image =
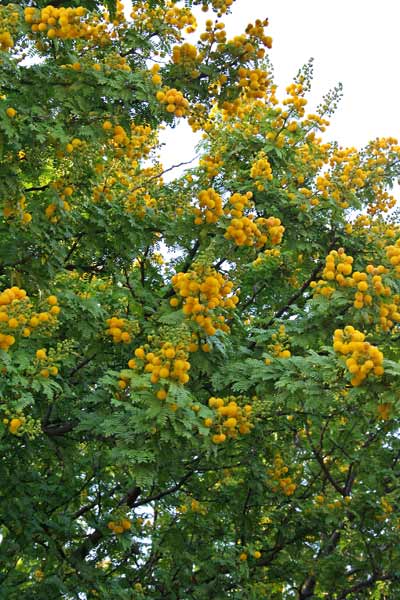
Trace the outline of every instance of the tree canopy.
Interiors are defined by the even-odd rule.
[[[394,599],[400,597],[399,502],[400,449],[399,420],[400,226],[391,189],[400,175],[400,147],[394,138],[374,139],[363,150],[327,141],[326,130],[342,93],[340,85],[325,96],[313,115],[306,107],[312,79],[312,62],[304,66],[284,92],[277,89],[268,55],[271,44],[267,19],[248,24],[241,35],[228,38],[223,19],[233,0],[135,1],[129,18],[120,2],[20,0],[17,4],[0,3],[0,596],[5,599],[218,600]],[[197,162],[190,160],[180,176],[160,155],[159,131],[185,120],[202,135]],[[209,14],[203,30],[196,25],[196,4]]]

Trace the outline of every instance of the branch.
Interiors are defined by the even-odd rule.
[[[308,428],[306,428],[306,432],[307,438],[314,456],[319,464],[321,468],[328,480],[334,488],[340,495],[344,496],[348,495],[346,492],[346,487],[341,487],[333,478],[329,470],[324,462],[323,458],[314,445],[312,441],[310,433]]]
[[[280,318],[289,308],[296,300],[302,296],[304,292],[309,286],[311,282],[315,279],[324,264],[321,260],[316,266],[309,277],[295,293],[291,296],[287,302],[282,308],[277,311],[267,324],[266,328],[270,327],[276,319]]]
[[[136,501],[141,492],[141,488],[136,485],[129,489],[117,505],[118,507],[126,503],[131,509],[148,503],[152,501],[157,500],[180,489],[189,478],[193,475],[195,471],[190,471],[174,486],[156,495],[145,498],[141,501]],[[101,540],[104,536],[104,534],[100,529],[96,528],[92,533],[88,535],[84,541],[73,553],[71,559],[73,563],[78,563],[83,561],[90,552]]]
[[[85,232],[82,232],[78,234],[76,239],[73,243],[64,261],[64,264],[66,264],[69,260],[72,255],[76,249],[80,241],[85,234]]]
[[[191,249],[190,250],[182,266],[181,272],[187,272],[200,246],[200,241],[198,238],[195,243]],[[166,299],[174,295],[175,292],[172,286],[170,288],[165,294],[163,298]]]
[[[381,581],[399,581],[400,577],[393,575],[384,575],[374,574],[366,580],[353,585],[353,586],[344,590],[340,596],[337,596],[337,600],[344,600],[349,595],[371,587],[375,583]]]
[[[312,598],[314,594],[314,591],[316,583],[316,579],[314,575],[309,575],[306,579],[299,590],[299,600],[305,600],[308,598]]]
[[[75,374],[78,371],[82,368],[86,366],[89,362],[91,362],[96,355],[98,353],[95,353],[90,356],[84,359],[70,372],[69,377],[70,378],[72,378]]]
[[[138,502],[134,502],[131,507],[134,508],[147,504],[152,501],[160,500],[160,499],[177,491],[183,486],[186,482],[196,471],[191,471],[185,475],[177,484],[158,494],[151,496],[149,496]]]
[[[128,506],[128,507],[133,508],[136,506],[135,502],[139,496],[141,492],[141,488],[137,486],[132,486],[127,492],[123,498],[119,501],[118,506],[125,504],[129,505]]]
[[[139,259],[140,271],[140,278],[142,287],[145,287],[145,281],[146,283],[145,274],[145,266],[147,258],[149,254],[150,248],[150,246],[147,246],[144,253],[142,258]]]
[[[61,436],[73,430],[78,424],[78,420],[68,421],[63,423],[53,424],[46,424],[42,423],[42,432],[51,437],[57,436]]]
[[[71,562],[78,565],[79,569],[79,563],[84,561],[84,560],[94,547],[104,538],[104,532],[96,527],[93,532],[89,534],[83,542],[73,553],[71,557]],[[117,505],[127,504],[131,509],[134,505],[136,500],[141,492],[141,488],[133,486],[121,500]]]
[[[184,161],[180,163],[173,165],[157,174],[153,175],[148,178],[141,184],[130,190],[130,193],[134,192],[142,188],[146,184],[161,177],[165,174],[173,170],[182,166],[190,164],[199,157],[197,155],[188,161]]]
[[[50,184],[44,184],[46,185],[38,186],[33,186],[28,188],[24,188],[24,192],[41,191],[42,191],[49,188],[50,186]],[[53,4],[54,6],[54,1]]]

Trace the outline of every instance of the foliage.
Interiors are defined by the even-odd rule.
[[[221,18],[232,2],[201,0],[202,9],[215,11],[196,41],[195,2],[133,2],[132,15],[126,20],[120,3],[106,2],[109,11],[95,0],[42,2],[29,0],[0,6],[0,397],[1,427],[0,582],[2,598],[210,599],[324,599],[399,598],[399,415],[400,229],[390,189],[400,174],[400,147],[393,138],[376,139],[360,150],[326,142],[321,137],[341,95],[340,85],[324,98],[315,115],[305,113],[312,78],[312,63],[305,65],[280,101],[266,55],[272,39],[266,34],[267,20],[249,24],[242,35],[228,40]],[[158,133],[162,127],[175,125],[182,118],[203,135],[198,165],[171,179],[170,166],[160,164]]]

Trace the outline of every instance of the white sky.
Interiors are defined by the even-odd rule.
[[[400,78],[397,73],[400,54],[399,32],[400,12],[400,0],[333,0],[236,0],[233,5],[232,14],[223,18],[227,26],[228,37],[242,32],[248,23],[258,18],[269,18],[267,33],[273,37],[273,48],[268,52],[274,68],[279,97],[284,97],[285,89],[299,69],[310,57],[314,57],[314,83],[309,107],[311,112],[326,92],[341,80],[344,87],[344,95],[327,134],[329,140],[336,139],[341,145],[361,147],[371,139],[384,136],[393,136],[400,140]],[[174,130],[165,134],[164,139],[167,143],[166,166],[190,158],[195,154],[193,148],[195,139],[187,125],[183,124]],[[213,18],[213,13],[208,12],[205,18]],[[130,0],[124,0],[128,8]],[[196,40],[196,33],[190,38]]]

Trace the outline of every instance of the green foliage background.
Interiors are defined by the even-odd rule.
[[[200,38],[195,42],[202,59],[190,65],[173,60],[173,46],[181,46],[191,3],[132,2],[137,15],[126,22],[117,3],[107,0],[108,18],[98,1],[53,2],[53,8],[86,8],[81,21],[101,32],[64,39],[33,31],[23,9],[43,9],[48,2],[0,3],[0,308],[18,316],[17,328],[0,319],[0,334],[14,336],[14,342],[0,351],[0,598],[197,599],[396,599],[400,596],[399,517],[399,267],[399,220],[389,191],[400,174],[400,148],[393,138],[375,141],[358,151],[325,144],[320,137],[340,98],[340,85],[323,99],[316,115],[305,115],[303,101],[312,81],[312,62],[301,70],[282,104],[277,101],[269,63],[260,50],[271,44],[262,34],[247,29],[242,39]],[[169,181],[159,157],[158,131],[180,119],[157,98],[157,92],[173,88],[189,101],[188,122],[203,133],[199,165]],[[208,333],[184,311],[173,277],[177,272],[199,278],[203,268],[230,281],[239,299],[237,307],[209,309],[213,319],[223,315],[227,327]],[[332,347],[334,332],[351,325],[384,354],[383,375],[371,373],[355,386],[343,355]],[[164,342],[184,349],[190,360],[189,382],[170,377],[154,384],[148,371],[127,367],[138,348],[156,352]],[[285,231],[279,241],[237,243],[226,232],[232,220],[230,197],[252,193],[252,204],[242,210],[251,219],[278,219]],[[232,435],[220,444],[212,437],[228,430],[208,400],[217,397],[251,408],[250,431]],[[353,271],[365,274],[371,299],[356,305],[357,281],[345,285],[327,276],[327,257],[332,251],[353,258]],[[200,191],[212,189],[221,196],[223,209],[217,221],[207,220],[198,200]],[[113,342],[106,319],[122,318],[128,342]],[[53,295],[61,312],[26,332],[33,314],[50,313]],[[216,0],[208,3],[213,27],[229,7]],[[30,301],[9,302],[1,291],[25,289]],[[273,178],[254,175],[254,164],[267,158]],[[267,73],[265,88],[251,87],[250,72]],[[369,266],[382,268],[382,294]],[[125,519],[129,526],[117,533],[109,526]],[[166,17],[173,6],[181,11],[175,21]],[[156,397],[162,383],[168,394],[166,401]],[[115,141],[116,127],[123,127],[123,141]],[[12,35],[13,45],[1,41],[4,31]],[[204,216],[195,225],[194,207]],[[40,349],[46,349],[48,360],[37,358]]]

